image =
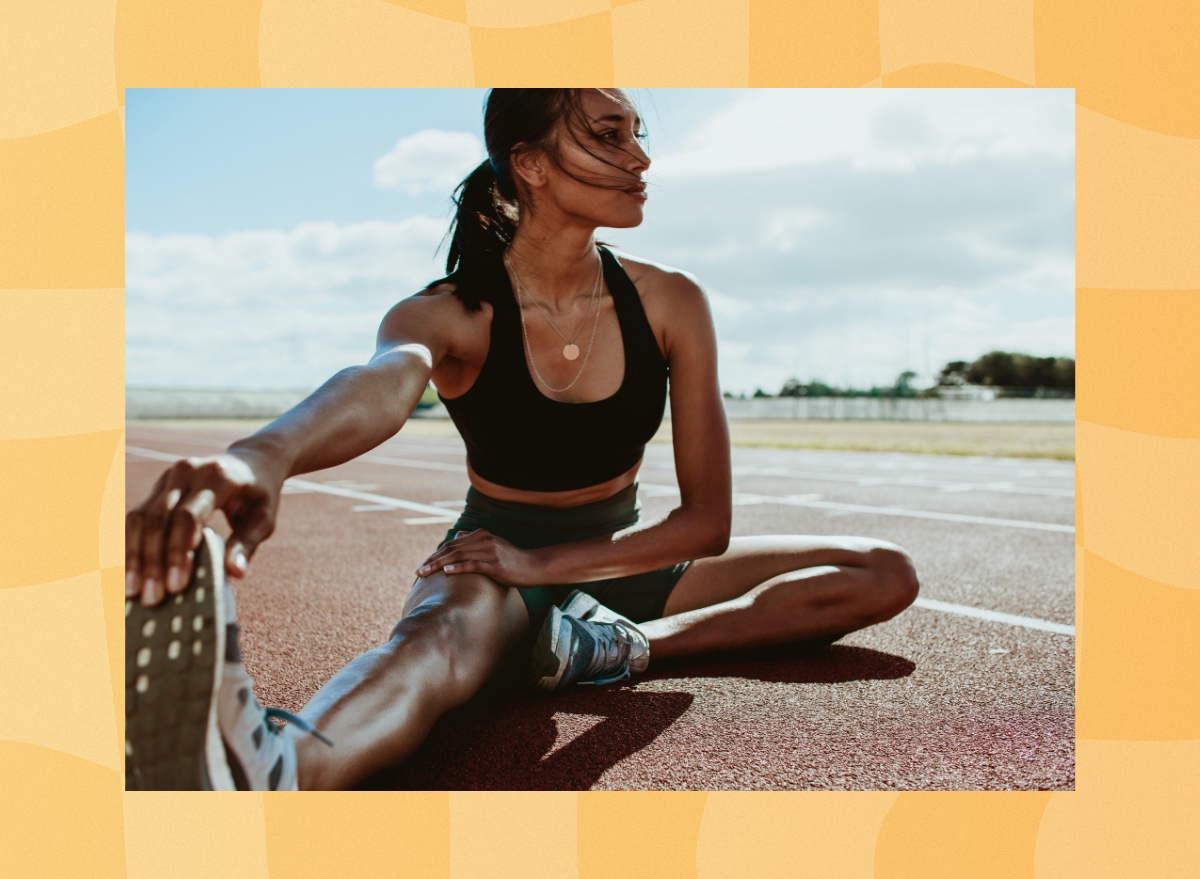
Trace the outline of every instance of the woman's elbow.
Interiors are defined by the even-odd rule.
[[[731,524],[730,517],[722,517],[714,526],[705,545],[705,555],[710,556],[719,556],[724,554],[728,548],[731,535]]]

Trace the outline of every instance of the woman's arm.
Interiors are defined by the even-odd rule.
[[[679,506],[660,521],[639,524],[606,537],[560,544],[540,549],[517,550],[486,532],[473,532],[430,558],[425,575],[450,563],[455,567],[450,573],[481,572],[510,585],[523,586],[585,582],[635,574],[702,557],[722,554],[728,546],[731,523],[730,441],[718,381],[715,331],[703,289],[685,274],[665,274],[655,295],[662,297],[660,312],[672,315],[666,331],[665,345],[670,371],[670,399],[675,462],[681,497]]]
[[[245,576],[248,557],[273,531],[283,482],[290,476],[341,464],[367,452],[398,432],[417,405],[435,367],[448,352],[449,338],[446,297],[415,296],[396,305],[379,326],[376,352],[367,364],[343,369],[301,403],[252,436],[233,443],[224,454],[178,461],[160,477],[149,497],[126,516],[126,595],[155,605],[169,592],[181,592],[189,578],[193,552],[206,524],[218,509],[225,512],[233,531],[227,548],[226,569],[236,576]]]

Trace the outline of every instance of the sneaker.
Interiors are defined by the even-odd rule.
[[[268,718],[285,718],[330,744],[321,734],[288,712],[260,707],[253,695],[252,681],[239,660],[235,601],[224,575],[224,542],[216,532],[206,528],[194,557],[192,577],[186,589],[158,607],[146,608],[135,602],[126,603],[126,788],[151,790],[242,789],[266,790],[297,789],[295,747]]]
[[[210,735],[210,746],[214,752],[209,765],[225,765],[228,776],[223,782],[230,786],[213,789],[260,790],[298,790],[297,758],[294,744],[271,719],[284,719],[332,746],[331,741],[299,717],[280,709],[261,707],[253,692],[253,681],[241,663],[234,596],[226,585],[224,654],[215,708],[217,733]]]
[[[531,677],[535,688],[547,691],[561,690],[573,683],[603,685],[628,679],[631,675],[631,656],[648,657],[648,639],[634,624],[614,613],[612,620],[602,620],[598,614],[587,620],[568,615],[559,607],[552,607],[536,641],[530,666]]]
[[[632,621],[601,604],[592,596],[580,590],[573,590],[559,606],[564,615],[571,616],[584,621],[593,621],[609,623],[620,623],[642,636],[641,630]],[[649,660],[649,644],[647,639],[643,636],[631,642],[630,671],[635,675],[646,671]]]
[[[186,590],[151,608],[135,600],[125,601],[126,695],[126,790],[197,790],[221,783],[229,774],[222,754],[212,752],[212,733],[216,728],[215,701],[221,681],[220,657],[225,653],[225,628],[221,623],[225,595],[223,577],[223,548],[219,536],[207,529],[194,557],[192,578]]]

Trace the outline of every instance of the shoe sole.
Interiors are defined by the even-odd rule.
[[[224,556],[221,538],[207,528],[195,553],[192,578],[183,592],[169,596],[157,607],[144,607],[140,602],[126,601],[125,633],[126,687],[126,725],[125,744],[126,790],[170,790],[233,789],[232,779],[223,752],[215,711],[225,647],[224,614]]]
[[[535,643],[530,663],[530,674],[535,688],[546,691],[553,691],[557,689],[567,666],[567,658],[559,653],[565,635],[568,640],[570,635],[569,625],[563,622],[563,613],[558,607],[552,606]]]

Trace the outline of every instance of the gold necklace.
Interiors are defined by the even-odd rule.
[[[522,330],[523,341],[528,354],[529,362],[539,382],[547,389],[554,393],[561,393],[567,391],[578,381],[586,367],[593,345],[598,325],[599,309],[596,309],[591,336],[579,371],[569,384],[561,388],[556,388],[548,383],[541,375],[537,367],[528,335],[524,314],[522,295],[522,287],[518,274],[513,269],[513,274],[517,281],[516,290],[518,301],[518,309]],[[596,284],[593,291],[593,303],[596,299],[601,285],[602,272],[598,272]],[[506,266],[511,270],[512,268],[506,252],[504,259]],[[564,356],[571,361],[576,358],[568,357],[564,348]]]
[[[579,357],[580,351],[578,346],[574,342],[595,305],[602,275],[603,263],[602,259],[597,271],[597,277],[589,307],[580,325],[569,339],[561,332],[535,297],[530,294],[530,298],[548,323],[565,343],[561,353],[566,360],[573,361]],[[512,273],[517,282],[518,294],[523,285],[519,275],[509,259],[507,251],[503,257],[506,265]]]

